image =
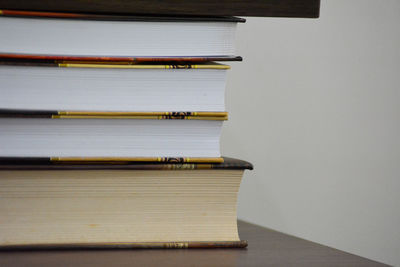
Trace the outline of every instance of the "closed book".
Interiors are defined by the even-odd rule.
[[[24,59],[8,59],[0,60],[0,109],[61,110],[98,111],[98,110],[113,111],[183,111],[187,110],[221,112],[225,111],[224,95],[226,82],[226,77],[229,66],[215,63],[177,64],[173,62],[169,64],[141,63],[105,61],[50,60],[44,61]]]
[[[244,22],[244,19],[233,17],[216,18],[212,17],[182,17],[126,16],[33,12],[2,10],[0,14],[0,30],[5,37],[0,44],[0,54],[23,54],[37,56],[43,55],[85,57],[128,57],[132,58],[155,57],[180,58],[195,57],[203,58],[205,57],[232,58],[235,54],[234,44],[236,27],[239,22]]]
[[[159,158],[206,158],[212,161],[220,157],[220,137],[223,121],[227,119],[228,114],[224,112],[115,112],[59,111],[21,110],[10,110],[2,109],[0,113],[0,157],[29,157],[70,158],[104,158],[111,159],[128,158],[135,162],[135,157],[140,159],[147,158],[151,160]]]
[[[236,207],[237,195],[244,170],[253,168],[250,163],[225,157],[224,163],[207,164],[177,163],[137,163],[110,165],[106,164],[77,164],[31,163],[24,161],[11,163],[0,161],[0,249],[52,249],[75,248],[185,248],[216,247],[244,247],[248,244],[238,237]]]

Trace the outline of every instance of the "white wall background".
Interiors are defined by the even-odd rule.
[[[317,20],[302,19],[248,18],[247,22],[239,26],[237,38],[238,54],[244,56],[244,62],[232,64],[227,90],[227,106],[231,118],[225,126],[222,138],[224,154],[249,160],[255,165],[255,170],[246,174],[241,188],[239,200],[239,218],[274,229],[389,264],[400,266],[400,1],[394,0],[381,1],[365,0],[321,0],[321,18]]]

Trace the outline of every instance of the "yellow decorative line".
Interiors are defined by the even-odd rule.
[[[110,63],[104,64],[100,64],[78,63],[59,63],[58,65],[59,67],[80,68],[104,68],[127,69],[230,69],[230,66],[226,65],[213,64],[205,65],[152,65],[132,64],[134,65],[128,64],[114,64]]]
[[[4,14],[3,13],[2,9],[1,11],[0,9],[0,15]]]
[[[183,158],[183,162],[169,161],[167,160],[175,158],[150,157],[50,157],[50,161],[54,162],[58,162],[63,163],[61,162],[81,163],[85,164],[92,163],[113,163],[136,162],[164,162],[167,164],[175,164],[192,162],[193,163],[223,163],[224,159],[220,157],[198,158]]]
[[[60,111],[56,114],[51,116],[51,118],[56,119],[154,119],[189,120],[228,120],[228,112],[97,112],[75,111]]]
[[[219,117],[195,116],[185,116],[181,118],[175,118],[173,117],[171,118],[167,116],[100,116],[96,116],[76,115],[52,115],[52,119],[151,119],[164,120],[162,119],[169,120],[212,120],[219,121],[228,120],[227,116],[223,117],[217,116]]]
[[[208,116],[217,117],[224,117],[228,115],[228,113],[226,112],[150,112],[117,112],[119,111],[114,112],[92,111],[59,111],[58,110],[57,115],[82,116],[165,116],[180,116],[184,115],[189,116],[193,116],[210,117]]]

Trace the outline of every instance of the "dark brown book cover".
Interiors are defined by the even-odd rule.
[[[319,16],[320,0],[277,0],[273,1],[263,0],[222,0],[218,1],[208,0],[187,0],[183,1],[165,0],[161,1],[155,0],[115,0],[111,1],[107,0],[88,1],[82,0],[59,0],[55,1],[41,0],[18,0],[0,0],[0,9],[6,9],[44,11],[73,12],[112,13],[121,14],[136,14],[175,15],[219,16],[251,16],[274,17],[294,17],[315,18]]]
[[[161,160],[146,161],[142,160],[130,161],[127,159],[122,159],[114,161],[96,160],[82,158],[80,160],[63,160],[63,158],[43,158],[15,157],[0,157],[0,171],[3,170],[104,170],[120,169],[129,170],[185,170],[208,169],[246,169],[253,170],[253,165],[247,161],[226,157],[220,158],[222,161],[213,163],[207,162],[207,158],[192,159],[178,158],[158,158]]]

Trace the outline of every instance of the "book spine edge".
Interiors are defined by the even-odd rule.
[[[126,165],[135,164],[138,169],[142,168],[149,169],[152,167],[155,169],[209,169],[213,168],[213,164],[221,164],[224,162],[224,158],[220,157],[215,157],[199,158],[191,157],[187,158],[181,157],[131,157],[132,158],[124,157],[50,157],[0,157],[0,165],[14,166],[27,165],[43,165],[48,166],[55,165],[59,166],[62,165],[69,166],[74,165],[78,166],[83,165],[96,165],[100,164],[104,166],[111,165]]]
[[[79,243],[57,244],[24,244],[4,245],[0,245],[0,250],[62,250],[69,249],[67,250],[82,249],[188,249],[192,248],[196,249],[201,248],[244,248],[248,245],[247,241],[207,241],[199,242],[193,241],[195,242],[142,242],[102,243]]]
[[[11,61],[7,64],[16,64],[19,62],[34,64],[37,64],[37,62],[43,62],[57,66],[61,62],[71,62],[102,63],[106,63],[111,64],[117,62],[124,64],[149,63],[160,63],[158,64],[174,62],[176,63],[183,64],[189,62],[200,62],[223,61],[243,61],[242,57],[238,56],[231,55],[223,56],[211,56],[207,57],[203,56],[183,57],[135,57],[123,56],[119,57],[99,56],[83,56],[75,55],[77,56],[55,55],[27,54],[4,53],[0,53],[0,60],[7,61]]]
[[[186,112],[182,111],[164,112],[100,112],[78,111],[65,111],[43,110],[24,110],[2,109],[0,107],[0,118],[38,118],[61,119],[141,119],[164,120],[212,120],[223,121],[228,119],[228,112]]]

